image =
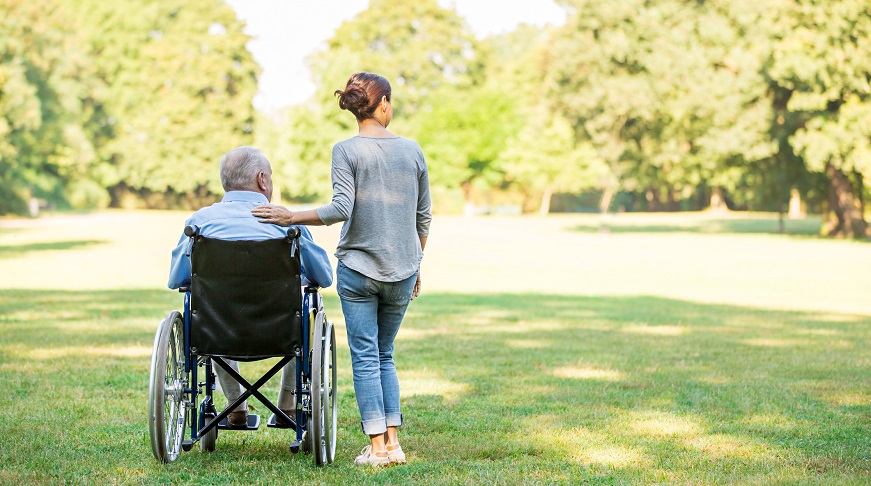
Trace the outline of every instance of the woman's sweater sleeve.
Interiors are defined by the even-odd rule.
[[[419,176],[419,184],[416,221],[417,232],[419,237],[428,237],[430,224],[432,218],[431,211],[431,199],[427,165],[424,157],[422,151],[420,151],[420,156],[421,172]]]
[[[338,144],[333,147],[332,154],[332,167],[331,174],[333,190],[333,197],[329,204],[317,208],[317,215],[325,225],[346,221],[350,218],[354,206],[355,196],[355,184],[354,173],[347,155]]]

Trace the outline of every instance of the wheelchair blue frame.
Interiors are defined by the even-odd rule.
[[[179,289],[184,292],[184,341],[185,371],[191,378],[191,383],[198,385],[183,389],[184,393],[190,397],[189,403],[196,404],[200,394],[205,393],[206,397],[200,405],[199,418],[195,406],[191,407],[190,440],[182,441],[182,447],[187,451],[205,434],[215,427],[239,404],[253,395],[257,398],[279,418],[289,422],[296,433],[296,441],[291,444],[291,450],[298,449],[302,443],[307,426],[306,412],[311,410],[311,389],[307,386],[311,381],[311,363],[310,359],[313,310],[321,309],[321,297],[317,287],[310,286],[305,289],[302,312],[302,347],[295,357],[287,357],[281,360],[268,372],[252,385],[230,368],[224,369],[246,388],[242,395],[234,402],[228,405],[225,410],[215,415],[213,395],[215,388],[212,360],[221,360],[221,358],[205,356],[203,364],[206,372],[205,382],[199,384],[197,373],[199,367],[197,357],[191,350],[190,342],[191,308],[190,304],[191,294],[189,288]],[[257,390],[292,359],[296,359],[296,413],[294,418],[288,417]],[[204,419],[207,414],[215,416],[207,425]],[[205,392],[200,391],[201,386],[205,388]]]
[[[170,312],[157,329],[152,357],[149,390],[148,414],[152,451],[159,462],[172,463],[182,451],[188,451],[199,441],[203,450],[213,451],[219,430],[256,430],[260,425],[259,417],[250,413],[247,427],[231,427],[225,423],[228,414],[249,397],[255,397],[274,414],[267,426],[294,429],[296,439],[289,444],[291,452],[313,452],[316,465],[330,464],[334,461],[337,404],[335,330],[324,314],[323,301],[317,286],[308,286],[303,289],[300,313],[301,346],[294,347],[292,355],[283,355],[271,369],[252,384],[230,367],[223,357],[198,353],[192,346],[192,296],[190,286],[178,289],[184,294],[184,310]],[[289,416],[261,393],[259,389],[292,360],[296,360],[295,412]],[[213,366],[219,366],[243,386],[243,394],[219,413],[214,405],[215,377]],[[298,238],[299,230],[292,227],[288,232],[288,238]],[[188,226],[184,233],[193,239],[197,229]],[[204,379],[200,382],[199,371],[204,367]]]

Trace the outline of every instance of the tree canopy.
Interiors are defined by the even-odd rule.
[[[383,75],[393,84],[395,113],[391,129],[421,142],[436,190],[452,192],[471,206],[480,192],[500,192],[546,214],[554,193],[597,193],[601,209],[674,210],[713,207],[782,211],[800,201],[806,210],[827,214],[825,234],[866,237],[865,202],[871,194],[865,181],[871,173],[871,7],[862,0],[707,0],[699,3],[682,0],[559,0],[568,13],[565,25],[542,27],[521,25],[511,32],[478,39],[460,14],[436,1],[371,0],[368,8],[342,24],[308,62],[318,91],[304,103],[273,113],[255,113],[251,104],[259,68],[245,47],[248,39],[232,10],[221,0],[116,1],[80,0],[0,1],[5,14],[0,25],[0,212],[23,212],[30,197],[75,207],[102,206],[192,207],[214,199],[221,191],[216,173],[219,156],[233,146],[255,143],[274,161],[276,182],[283,197],[311,203],[330,198],[330,147],[357,131],[354,117],[338,109],[334,94],[353,72],[368,71]]]

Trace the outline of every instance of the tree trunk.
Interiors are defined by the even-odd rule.
[[[722,192],[722,188],[719,186],[713,186],[710,201],[710,207],[711,211],[716,212],[724,212],[727,208],[723,200]]]
[[[669,185],[667,188],[667,210],[672,212],[680,210],[680,204],[678,200],[677,196],[673,188]]]
[[[801,194],[797,188],[791,189],[789,202],[788,215],[789,219],[802,219],[806,216],[802,208]]]
[[[659,211],[660,207],[658,193],[652,187],[648,187],[645,194],[645,198],[648,204],[647,208],[648,212],[652,212]]]
[[[464,181],[461,185],[462,190],[464,199],[464,216],[475,216],[475,205],[472,196],[472,186],[471,181]]]
[[[539,213],[541,215],[545,215],[549,214],[550,210],[551,199],[553,194],[553,189],[549,186],[545,188],[545,189],[541,199],[541,203]]]
[[[826,233],[830,236],[837,236],[851,238],[867,238],[867,225],[864,219],[864,206],[861,195],[857,196],[852,183],[844,172],[828,163],[826,167],[826,172],[830,180],[829,209],[835,218],[829,218],[829,227]],[[863,182],[860,175],[856,180],[861,190]]]
[[[603,214],[607,213],[610,207],[613,198],[614,192],[613,188],[607,187],[604,190],[600,200],[599,208],[601,213]]]

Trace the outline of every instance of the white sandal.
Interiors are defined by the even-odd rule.
[[[400,445],[398,443],[394,444],[387,444],[387,455],[390,463],[401,464],[406,463],[406,457]],[[395,447],[395,449],[391,449],[391,447]]]
[[[361,450],[361,454],[355,458],[355,465],[360,466],[369,465],[373,467],[379,467],[388,466],[391,462],[388,456],[388,451],[378,451],[372,452],[372,445],[368,445]]]

